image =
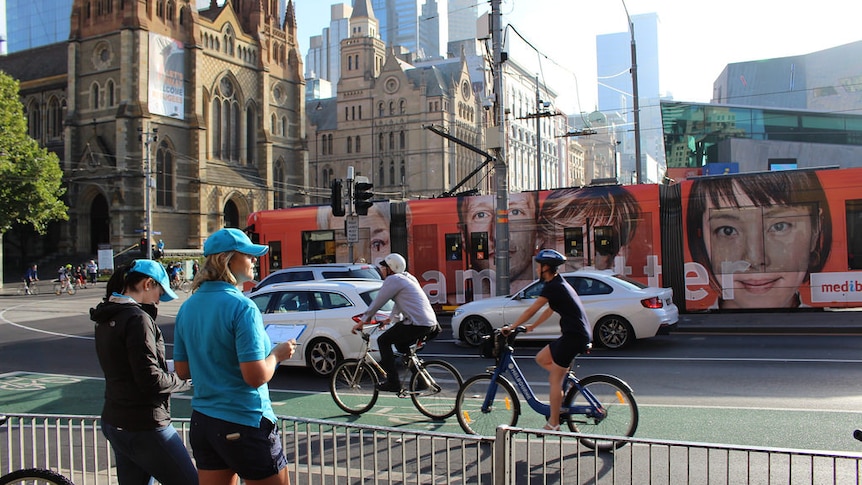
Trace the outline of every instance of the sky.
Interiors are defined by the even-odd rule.
[[[710,102],[713,83],[727,64],[762,59],[804,54],[861,40],[862,0],[820,0],[814,3],[771,0],[627,0],[623,1],[607,0],[503,0],[504,26],[510,24],[543,53],[540,67],[539,56],[513,34],[509,35],[511,57],[530,70],[543,73],[549,86],[558,92],[557,106],[567,113],[590,112],[596,108],[597,93],[595,43],[596,35],[628,31],[625,5],[630,16],[655,12],[659,18],[660,89],[662,95],[670,94],[679,101]],[[330,5],[341,2],[321,0],[294,0],[298,25],[298,39],[303,56],[307,53],[310,35],[318,35],[330,23]],[[490,2],[476,0],[481,12],[490,10]],[[631,58],[629,49],[619,54]]]

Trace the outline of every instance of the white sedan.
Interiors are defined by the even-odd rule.
[[[316,375],[327,376],[344,358],[359,358],[363,349],[363,341],[359,335],[352,334],[351,330],[355,323],[354,316],[364,313],[382,286],[383,280],[356,280],[348,281],[331,280],[327,281],[308,281],[272,284],[261,289],[250,297],[263,314],[264,325],[281,325],[280,329],[285,335],[303,329],[297,340],[297,348],[292,358],[281,362],[281,365],[296,366],[308,366]],[[378,313],[376,320],[386,320],[393,305],[390,300]],[[372,355],[379,361],[379,352],[376,346],[376,337],[381,332],[373,332],[372,337]]]
[[[593,339],[595,343],[611,349],[618,349],[630,344],[635,340],[668,333],[677,325],[679,313],[678,308],[674,303],[672,289],[649,287],[608,270],[604,271],[584,269],[562,275],[580,296],[586,310],[588,319],[593,326]],[[540,294],[544,283],[537,280],[515,295],[488,298],[471,302],[457,308],[452,319],[453,337],[472,346],[480,345],[484,336],[489,335],[493,329],[513,324],[525,309],[529,307]],[[560,336],[559,316],[555,313],[532,332],[520,335],[519,339],[530,340],[552,340]],[[540,310],[528,323],[533,322],[540,314]]]

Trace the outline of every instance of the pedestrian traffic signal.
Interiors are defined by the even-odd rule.
[[[141,237],[140,244],[140,249],[139,247],[142,256],[146,258],[148,245],[148,240],[146,237],[142,238]]]
[[[367,215],[369,209],[373,204],[370,200],[374,195],[371,191],[373,184],[369,182],[356,182],[354,186],[354,204],[357,215]]]
[[[331,201],[332,215],[335,216],[340,217],[345,215],[345,210],[342,195],[342,179],[334,179],[331,183]]]

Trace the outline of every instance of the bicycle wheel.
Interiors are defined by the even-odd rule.
[[[192,282],[188,280],[183,280],[181,284],[180,285],[181,290],[186,293],[190,293],[192,286]]]
[[[74,485],[72,481],[60,474],[50,470],[34,468],[19,470],[0,477],[0,485]]]
[[[39,289],[37,284],[36,283],[32,283],[30,287],[30,294],[33,295],[38,295],[39,293]]]
[[[455,413],[455,405],[458,392],[463,381],[457,369],[446,361],[427,361],[422,365],[432,382],[426,382],[422,372],[413,373],[410,383],[411,399],[418,410],[424,415],[430,418],[442,420],[451,416]]]
[[[494,384],[491,375],[478,375],[470,378],[461,386],[456,399],[456,412],[459,423],[465,432],[485,436],[494,436],[499,425],[516,425],[520,412],[520,404],[515,391],[511,384],[504,379],[498,378]],[[490,387],[496,386],[495,394],[491,405],[487,411],[483,411],[482,407]]]
[[[19,296],[25,295],[27,294],[27,290],[26,286],[22,286],[18,288],[16,293],[18,297]]]
[[[59,283],[55,283],[53,286],[53,290],[56,295],[60,295],[62,293],[63,289]]]
[[[330,379],[330,392],[334,401],[342,410],[355,415],[361,414],[372,408],[378,397],[378,376],[372,367],[368,364],[355,359],[347,359],[338,365],[333,372]]]
[[[69,283],[66,288],[66,292],[70,295],[75,295],[77,291],[77,285],[73,284],[74,283]]]
[[[628,437],[633,436],[637,428],[639,416],[637,405],[633,395],[628,386],[618,378],[607,375],[596,375],[587,377],[580,381],[581,390],[574,386],[567,392],[563,402],[564,406],[578,405],[583,406],[590,405],[583,393],[588,392],[599,402],[604,412],[604,418],[579,415],[568,416],[566,420],[571,431],[597,435]],[[603,450],[611,450],[625,445],[626,441],[612,441],[583,438],[579,441],[588,448]]]

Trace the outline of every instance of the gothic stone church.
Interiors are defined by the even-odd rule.
[[[70,220],[59,225],[54,235],[58,252],[69,254],[94,254],[100,244],[110,244],[115,254],[140,242],[150,210],[154,240],[163,239],[168,248],[201,248],[206,236],[224,226],[244,228],[247,215],[253,211],[273,208],[274,200],[285,205],[302,202],[299,188],[306,186],[306,169],[304,79],[292,0],[281,16],[277,9],[278,0],[226,0],[221,8],[212,0],[208,8],[197,11],[194,0],[73,0],[70,41],[0,58],[0,68],[21,81],[21,96],[32,137],[60,156]],[[150,172],[150,197],[145,196],[146,172]]]

